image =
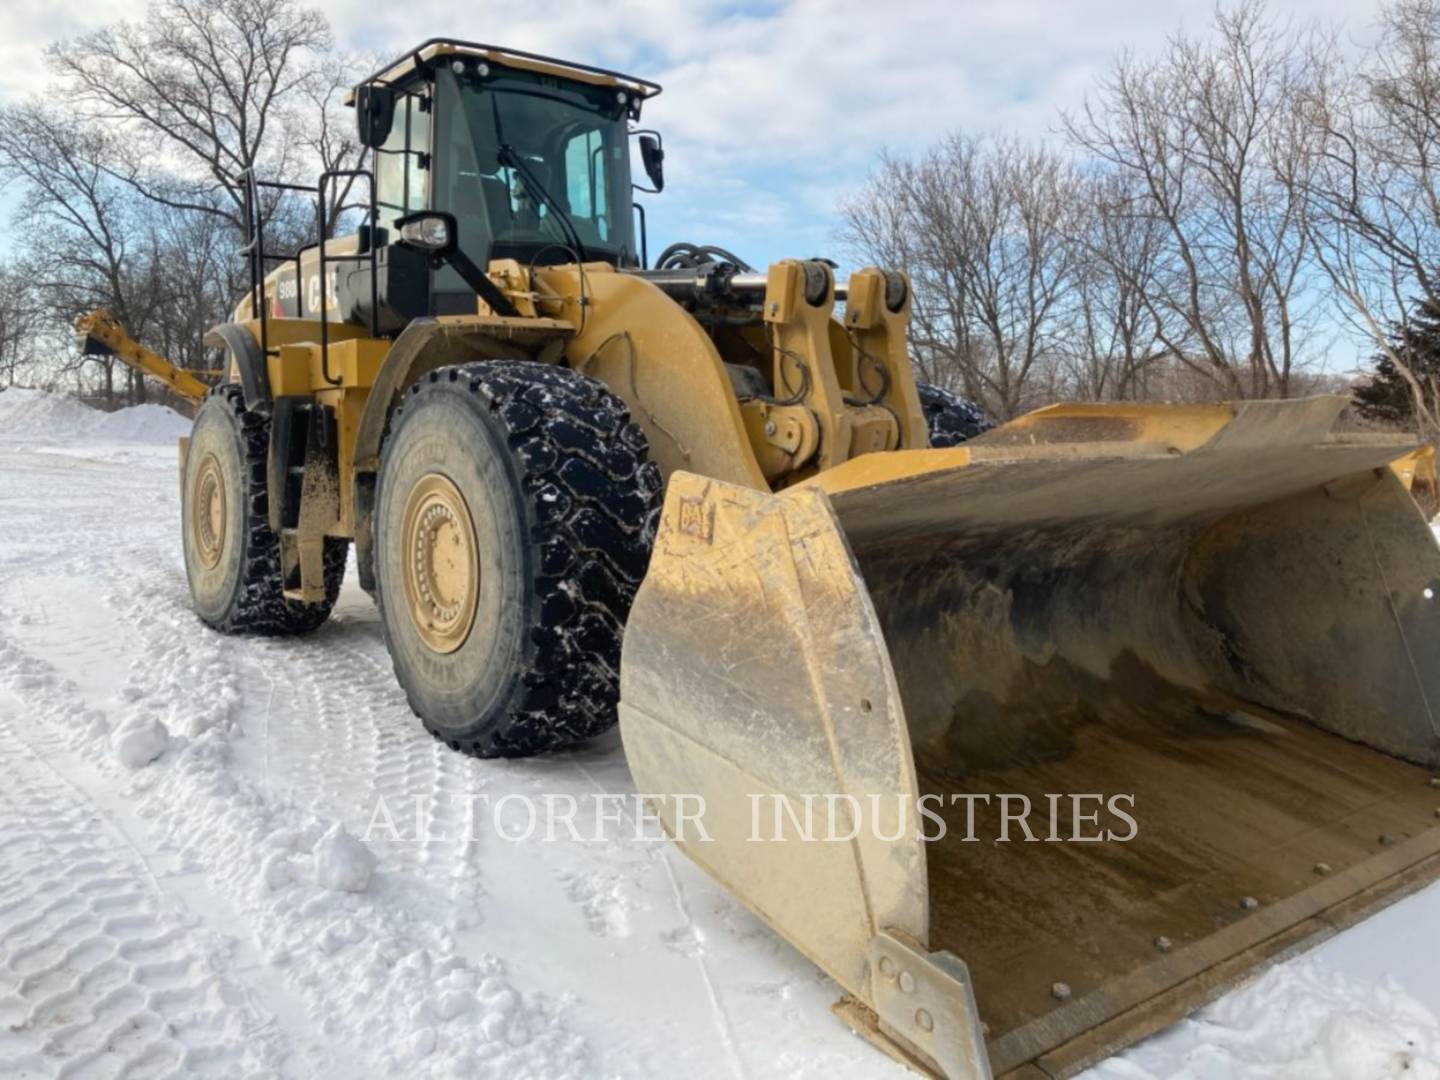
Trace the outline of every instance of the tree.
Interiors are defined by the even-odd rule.
[[[1417,303],[1413,312],[1406,320],[1396,325],[1385,348],[1374,357],[1375,375],[1354,390],[1356,410],[1368,418],[1412,427],[1416,425],[1417,412],[1433,413],[1436,407],[1440,385],[1440,301],[1427,297]],[[1413,385],[1419,385],[1419,411]],[[1404,367],[1407,375],[1401,375],[1399,365]]]
[[[29,276],[14,264],[0,264],[0,386],[14,386],[20,371],[33,357],[40,327],[39,310]]]
[[[307,113],[292,113],[288,107],[303,99],[327,101],[331,80],[314,60],[330,46],[329,28],[322,15],[291,0],[158,0],[149,6],[144,22],[123,22],[49,48],[50,61],[61,78],[60,94],[86,119],[119,128],[112,173],[140,194],[169,207],[222,218],[238,228],[242,223],[243,173],[251,169],[282,182],[296,179],[306,148],[317,143]],[[322,134],[318,141],[333,148],[334,140]]]
[[[1165,236],[1163,227],[1155,217],[1132,212],[1139,196],[1132,179],[1122,174],[1102,172],[1088,176],[1081,189],[1081,203],[1069,240],[1077,249],[1077,266],[1072,295],[1073,317],[1064,347],[1070,371],[1070,393],[1085,400],[1130,399],[1148,397],[1148,374],[1157,361],[1176,359],[1175,344],[1186,341],[1184,323],[1172,317],[1168,327],[1162,320],[1169,312],[1148,301],[1159,271]]]
[[[858,259],[908,271],[913,285],[912,345],[916,364],[926,381],[959,389],[1003,418],[1013,417],[1030,404],[1038,387],[1052,379],[1062,336],[1063,301],[1076,273],[1075,250],[1065,239],[1076,180],[1072,167],[1055,151],[1010,140],[985,140],[954,134],[915,159],[885,158],[864,189],[844,207],[843,239]]]
[[[126,326],[142,331],[153,306],[153,260],[141,259],[137,239],[139,231],[133,197],[109,175],[103,164],[110,154],[109,135],[44,106],[31,104],[0,109],[0,177],[23,183],[18,216],[26,222],[24,260],[37,301],[51,326],[70,324],[80,315],[101,306],[109,307]],[[115,396],[115,363],[112,357],[81,358],[101,370],[107,400]]]
[[[1248,0],[1232,10],[1217,10],[1210,39],[1174,36],[1163,56],[1146,62],[1124,54],[1077,114],[1063,118],[1071,142],[1101,166],[1124,176],[1135,192],[1129,212],[1161,226],[1165,250],[1142,295],[1167,350],[1232,396],[1287,395],[1313,313],[1310,267],[1312,258],[1304,192],[1314,126],[1306,123],[1303,103],[1330,60],[1327,40],[1315,32],[1284,29],[1267,19],[1263,4]]]
[[[1409,368],[1410,354],[1403,351],[1411,313],[1433,312],[1440,301],[1440,283],[1432,269],[1440,263],[1440,58],[1440,4],[1434,0],[1401,0],[1382,9],[1380,39],[1359,69],[1339,69],[1307,99],[1313,125],[1322,138],[1315,169],[1306,187],[1310,205],[1309,222],[1319,262],[1339,302],[1339,311],[1384,357],[1389,371],[1409,388],[1410,414],[1421,433],[1440,436],[1440,422],[1429,374]]]
[[[248,283],[247,266],[237,255],[243,214],[242,170],[253,167],[262,179],[311,183],[321,169],[355,167],[363,153],[341,114],[342,62],[329,53],[329,30],[322,16],[294,0],[156,0],[140,22],[122,22],[87,36],[53,45],[49,53],[59,81],[41,100],[0,109],[0,179],[18,182],[19,254],[31,285],[41,332],[49,342],[72,341],[69,327],[77,316],[102,306],[111,308],[129,331],[183,366],[205,367],[204,330],[221,321]],[[262,189],[267,248],[288,251],[316,236],[316,200],[291,192]],[[71,355],[59,367],[97,379],[106,398],[145,399],[144,379],[111,358]],[[327,221],[333,233],[351,187],[344,181],[331,190]]]

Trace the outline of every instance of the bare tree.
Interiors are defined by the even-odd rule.
[[[1310,228],[1319,261],[1341,304],[1341,314],[1378,350],[1387,355],[1411,389],[1418,429],[1433,438],[1440,434],[1440,416],[1433,379],[1413,370],[1394,346],[1393,328],[1403,330],[1419,300],[1440,301],[1440,129],[1440,5],[1433,0],[1402,0],[1381,10],[1382,34],[1374,50],[1357,70],[1332,69],[1334,75],[1309,96],[1312,122],[1324,140],[1305,188],[1310,198]]]
[[[142,329],[153,305],[153,264],[141,257],[132,197],[109,175],[103,163],[110,158],[109,136],[39,104],[0,109],[0,177],[22,182],[22,193],[17,216],[26,222],[24,263],[37,298],[51,324],[68,324],[87,311],[103,306],[111,308],[126,325]],[[114,399],[115,362],[110,356],[88,359],[101,369],[106,397]]]
[[[172,208],[221,217],[239,226],[243,196],[240,174],[254,167],[277,179],[292,179],[311,131],[295,128],[287,107],[307,95],[326,97],[326,79],[313,57],[330,46],[329,28],[320,13],[289,0],[156,0],[141,23],[126,22],[50,47],[51,63],[61,77],[61,95],[86,118],[119,128],[113,172],[142,195]],[[333,140],[321,135],[323,145],[333,148]]]
[[[0,386],[15,386],[19,372],[34,358],[36,342],[40,326],[39,309],[29,277],[23,270],[12,264],[0,264]]]
[[[1077,267],[1071,300],[1072,314],[1069,335],[1063,346],[1071,372],[1070,392],[1085,400],[1142,399],[1150,396],[1149,375],[1156,362],[1177,359],[1172,343],[1186,341],[1184,323],[1148,301],[1159,270],[1165,237],[1163,225],[1154,216],[1133,212],[1139,197],[1131,177],[1114,173],[1100,173],[1087,177],[1081,188],[1082,209],[1072,217],[1074,233],[1068,239],[1077,249]]]
[[[355,72],[373,70],[380,65],[373,56],[345,55],[328,55],[316,66],[313,77],[304,84],[298,111],[288,126],[298,134],[299,145],[305,157],[321,171],[353,171],[362,167],[368,149],[359,143],[353,111],[343,106],[344,96],[355,82]],[[358,208],[351,200],[356,188],[356,176],[343,176],[327,188],[324,227],[327,239],[337,235],[349,212]],[[320,222],[316,220],[314,236],[320,233]],[[362,186],[359,196],[369,198]]]
[[[1286,395],[1305,343],[1313,301],[1307,269],[1313,259],[1305,217],[1304,169],[1311,160],[1303,103],[1329,57],[1328,44],[1311,29],[1296,31],[1269,21],[1262,3],[1248,0],[1236,8],[1217,10],[1210,39],[1172,38],[1164,56],[1150,61],[1124,54],[1078,114],[1063,118],[1072,142],[1102,165],[1119,173],[1136,191],[1131,213],[1162,226],[1165,251],[1143,294],[1167,350],[1235,396]]]
[[[1035,398],[1035,387],[1053,377],[1063,325],[1063,301],[1075,273],[1074,249],[1065,240],[1076,179],[1070,166],[1054,151],[1009,140],[979,140],[956,134],[913,161],[887,157],[864,190],[844,208],[843,238],[859,258],[903,268],[911,275],[914,291],[912,342],[917,365],[926,380],[958,387],[1002,417],[1014,416]]]
[[[321,169],[356,167],[363,152],[341,118],[341,62],[328,53],[329,31],[322,16],[294,0],[155,0],[141,22],[124,22],[50,48],[59,81],[51,97],[62,104],[12,106],[0,118],[0,178],[20,182],[21,254],[34,282],[43,328],[52,340],[78,315],[103,305],[112,309],[128,329],[184,366],[204,366],[203,332],[219,320],[249,281],[236,252],[243,200],[242,171],[252,168],[264,179],[311,181]],[[315,199],[265,189],[262,210],[271,249],[291,248],[316,236]],[[110,357],[73,356],[61,366],[97,375],[105,397],[114,398],[121,373],[132,401],[147,393],[142,379]],[[332,234],[345,206],[351,184],[341,183],[331,194],[326,220]]]

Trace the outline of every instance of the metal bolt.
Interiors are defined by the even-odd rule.
[[[1053,997],[1061,1001],[1067,1000],[1071,997],[1072,991],[1069,985],[1063,982],[1058,982],[1052,985],[1051,993]]]
[[[1165,953],[1171,950],[1172,946],[1171,940],[1165,936],[1160,936],[1154,939],[1154,946],[1160,953]]]
[[[776,432],[777,428],[775,422],[772,420],[767,420],[764,427],[764,433],[768,436],[773,436]]]
[[[887,978],[893,978],[895,974],[895,965],[889,956],[882,956],[879,961],[879,968],[881,975]]]
[[[1251,910],[1258,908],[1259,904],[1258,900],[1253,897],[1247,896],[1242,898],[1239,905],[1242,909]]]
[[[1314,872],[1319,875],[1326,875],[1330,873],[1332,868],[1329,864],[1323,862],[1319,862],[1314,865]]]
[[[899,978],[899,986],[901,991],[908,994],[914,992],[916,985],[913,975],[908,971],[901,971]]]
[[[934,1030],[934,1021],[932,1016],[924,1007],[916,1010],[915,1020],[918,1027],[923,1031],[930,1032]]]

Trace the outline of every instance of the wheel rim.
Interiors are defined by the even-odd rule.
[[[225,483],[220,463],[214,454],[205,454],[196,472],[191,503],[191,533],[195,541],[195,550],[202,564],[208,569],[214,569],[219,563],[223,549],[228,515]]]
[[[412,489],[406,503],[401,534],[404,544],[406,602],[414,625],[425,645],[439,653],[451,653],[465,643],[474,623],[480,584],[480,574],[474,526],[466,502],[452,481],[444,476],[433,472],[421,478]]]

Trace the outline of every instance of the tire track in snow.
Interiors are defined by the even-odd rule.
[[[141,827],[229,901],[268,961],[263,973],[287,984],[334,1055],[330,1075],[604,1076],[713,1075],[737,1072],[690,947],[702,942],[714,992],[727,1005],[734,1047],[755,1075],[873,1076],[888,1069],[841,1032],[825,1013],[835,989],[681,859],[672,868],[687,892],[688,917],[632,920],[629,911],[670,911],[674,897],[651,852],[623,840],[601,844],[498,843],[487,835],[479,852],[441,843],[427,849],[377,842],[382,867],[368,895],[317,893],[310,867],[310,846],[329,818],[367,824],[376,792],[425,796],[442,820],[448,794],[584,794],[583,766],[613,795],[633,791],[617,740],[526,763],[477,761],[453,754],[423,731],[395,685],[374,613],[350,586],[333,621],[310,640],[276,641],[216,637],[190,611],[180,556],[173,466],[126,471],[79,462],[41,469],[35,456],[14,454],[29,470],[18,505],[0,468],[0,514],[15,504],[24,517],[23,535],[0,536],[5,577],[71,575],[89,595],[67,604],[52,602],[48,580],[16,604],[0,593],[0,620],[29,614],[38,596],[55,628],[35,654],[61,663],[88,691],[58,705],[52,718],[77,754],[99,757],[105,779],[150,825]],[[115,768],[104,740],[85,733],[90,705],[112,706],[89,687],[110,681],[118,715],[148,710],[178,735],[172,752],[131,780]],[[472,895],[484,898],[484,927],[463,925]],[[51,517],[48,489],[62,489],[63,512]],[[509,984],[508,965],[526,986],[546,993],[520,993]],[[108,667],[98,678],[80,669]]]
[[[274,1023],[251,1007],[240,990],[209,959],[214,946],[193,928],[193,920],[170,910],[143,858],[104,821],[104,815],[74,786],[62,780],[17,732],[18,710],[0,698],[0,798],[7,826],[0,848],[0,1056],[0,1076],[231,1077],[273,1066],[283,1055]]]
[[[250,643],[252,664],[273,672],[282,665],[288,678],[278,689],[263,736],[267,780],[272,790],[314,810],[341,818],[356,835],[364,835],[382,799],[404,837],[396,842],[377,828],[371,840],[390,862],[459,899],[478,900],[480,889],[472,844],[467,839],[468,794],[484,786],[485,778],[472,772],[470,761],[449,751],[420,727],[397,685],[387,657],[371,656],[379,625],[341,619],[307,639]],[[416,799],[422,804],[435,840],[424,844],[413,842]]]
[[[366,894],[333,893],[316,886],[312,848],[327,823],[288,800],[265,800],[229,772],[231,738],[241,727],[229,707],[191,715],[199,727],[192,739],[179,738],[165,758],[137,774],[129,792],[137,815],[150,819],[157,841],[193,869],[202,870],[247,921],[262,954],[308,1004],[309,1015],[334,1050],[323,1076],[388,1075],[403,1072],[508,1080],[512,1077],[575,1078],[591,1075],[587,1043],[567,1023],[568,1002],[518,991],[505,977],[505,965],[487,951],[458,955],[449,913],[418,918],[416,882],[383,870]],[[150,693],[121,693],[126,707],[144,709],[190,685],[187,674],[224,700],[236,697],[235,647],[252,644],[189,631],[177,609],[131,580],[109,594],[120,611],[133,619],[130,690],[149,685]],[[54,725],[57,739],[81,753],[100,753],[113,775],[105,742],[75,685],[60,681],[44,661],[6,639],[0,624],[0,684],[18,692],[37,723]],[[134,1075],[208,1075],[193,1063],[207,1060],[198,1050],[175,1068],[148,1052],[136,1060]],[[125,887],[144,868],[101,866],[94,867]],[[62,869],[45,886],[62,892],[88,867]],[[37,929],[37,940],[60,940],[64,929],[47,925]],[[353,1049],[362,1047],[364,1069],[346,1063]],[[225,1066],[217,1075],[248,1076],[250,1068]],[[25,1075],[9,1069],[0,1044],[0,1076]],[[115,988],[106,981],[96,992],[108,1004]],[[182,705],[171,719],[178,729],[187,714]],[[229,1037],[243,1042],[248,1036],[232,1024]],[[48,793],[38,796],[37,806],[53,803]],[[85,618],[93,623],[99,614],[92,606]],[[312,1068],[292,1075],[319,1076]],[[118,1038],[112,1025],[106,1046]]]

